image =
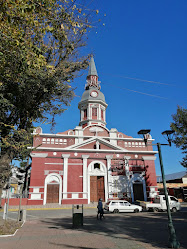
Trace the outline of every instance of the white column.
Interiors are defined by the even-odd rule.
[[[101,120],[101,105],[99,105],[98,110],[98,119]]]
[[[128,160],[132,157],[128,156],[124,156],[125,162],[125,170],[128,183],[128,193],[132,194],[131,195],[130,197],[133,199],[134,198],[133,191],[133,185],[131,181],[130,180],[129,164],[129,161]]]
[[[89,155],[82,155],[83,161],[83,189],[84,195],[83,193],[83,198],[88,198],[88,193],[87,195],[88,190],[87,183],[88,185],[87,176],[87,160],[89,157]]]
[[[68,176],[68,159],[70,156],[70,154],[62,154],[63,160],[64,158],[63,173],[63,194],[64,192],[63,196],[63,199],[66,199],[67,197],[67,192]]]
[[[81,121],[83,121],[84,117],[84,111],[85,110],[81,109]]]
[[[107,163],[107,171],[108,185],[108,199],[110,197],[110,193],[112,190],[112,186],[111,171],[111,159],[114,157],[111,155],[106,155]]]

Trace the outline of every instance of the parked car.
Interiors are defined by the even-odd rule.
[[[110,212],[118,213],[121,212],[134,212],[136,213],[142,211],[142,207],[137,205],[132,204],[127,201],[123,200],[112,200],[110,201],[109,201],[105,204],[104,209]]]
[[[143,208],[144,209],[148,211],[152,211],[156,212],[161,211],[166,211],[167,207],[166,208],[166,203],[165,196],[163,195],[158,195],[153,202],[140,202],[140,204]],[[170,208],[171,211],[174,212],[179,211],[181,207],[180,203],[177,198],[174,197],[169,195],[168,197]]]

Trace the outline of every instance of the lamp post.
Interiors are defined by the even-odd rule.
[[[177,240],[177,239],[174,226],[173,225],[172,219],[169,202],[167,189],[166,187],[166,183],[164,169],[161,150],[161,145],[167,145],[171,146],[171,135],[175,132],[171,130],[167,130],[163,132],[162,131],[162,135],[165,135],[168,142],[168,144],[164,144],[158,143],[154,144],[157,145],[159,157],[161,171],[163,184],[165,197],[166,201],[167,210],[168,220],[168,226],[169,236],[168,247],[173,248],[180,248],[180,244]],[[152,130],[148,129],[141,130],[137,133],[140,135],[143,135],[144,140],[146,145],[147,145],[148,136],[147,136],[150,132]],[[152,145],[154,145],[153,143]]]

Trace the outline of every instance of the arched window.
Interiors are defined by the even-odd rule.
[[[43,138],[42,143],[45,144],[46,144],[46,138]]]
[[[101,119],[104,120],[104,112],[101,108]]]
[[[95,163],[94,165],[94,169],[100,169],[100,164],[99,163]]]
[[[74,133],[71,129],[68,133],[68,135],[74,135]]]
[[[97,108],[92,108],[92,119],[97,119]]]
[[[84,109],[84,120],[88,119],[87,118],[87,109]]]
[[[94,146],[94,149],[97,149],[96,143]],[[101,147],[99,143],[98,149],[101,149]]]

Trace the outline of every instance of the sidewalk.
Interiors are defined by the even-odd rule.
[[[78,229],[72,229],[72,220],[69,218],[58,220],[47,219],[43,220],[37,220],[26,222],[23,227],[17,233],[14,237],[0,238],[0,249],[18,249],[22,248],[31,249],[60,249],[58,248],[67,249],[71,248],[78,249],[108,249],[106,248],[115,249],[148,249],[157,248],[147,244],[138,242],[134,240],[126,235],[121,234],[117,234],[114,227],[106,228],[104,220],[100,221],[94,217],[88,219],[82,228]],[[91,224],[91,227],[88,225]]]
[[[167,248],[168,238],[168,221],[166,213],[150,213],[144,212],[146,213],[130,214],[132,213],[120,214],[106,214],[105,219],[101,221],[96,219],[96,215],[90,215],[84,216],[84,226],[77,229],[72,229],[72,217],[68,215],[64,217],[60,216],[57,218],[43,218],[27,221],[22,228],[18,231],[14,237],[0,238],[0,249],[18,249],[22,248],[29,249],[96,249],[144,249]],[[174,223],[178,239],[181,244],[181,249],[187,248],[187,239],[186,235],[187,227],[187,211],[173,213],[173,223]]]

